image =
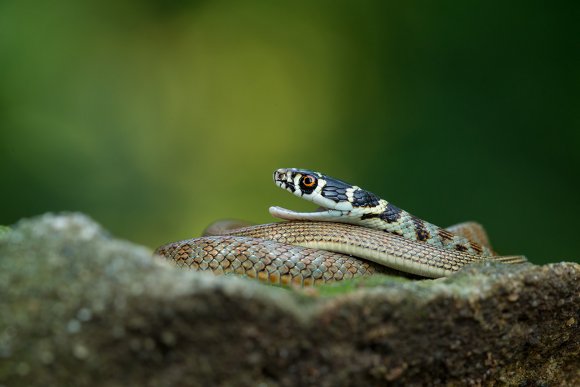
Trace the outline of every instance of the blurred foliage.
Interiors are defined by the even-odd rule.
[[[151,246],[196,235],[213,219],[231,217],[261,222],[271,221],[267,208],[273,204],[304,210],[312,207],[273,186],[270,175],[275,168],[294,166],[318,170],[359,185],[436,224],[445,225],[475,218],[486,226],[499,252],[527,254],[534,262],[578,260],[578,190],[580,130],[580,15],[578,3],[516,2],[461,2],[451,1],[418,3],[374,1],[271,2],[265,1],[57,1],[4,1],[0,3],[0,166],[1,178],[0,225],[47,211],[84,211],[117,235]]]

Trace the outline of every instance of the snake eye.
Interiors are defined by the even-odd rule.
[[[304,188],[314,188],[317,182],[317,178],[311,175],[306,175],[302,177],[300,181],[300,185]]]

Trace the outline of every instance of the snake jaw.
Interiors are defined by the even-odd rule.
[[[279,207],[270,207],[270,213],[275,217],[288,220],[302,220],[339,222],[352,223],[352,212],[354,209],[349,196],[349,192],[356,188],[346,183],[333,179],[332,180],[318,172],[303,169],[287,168],[283,168],[275,171],[273,176],[275,184],[279,187],[290,192],[294,195],[312,202],[320,206],[318,211],[312,212],[297,212]],[[306,184],[305,179],[311,179]]]
[[[340,222],[342,218],[346,215],[348,215],[349,211],[344,211],[332,209],[328,209],[323,211],[309,212],[298,212],[276,206],[269,207],[270,214],[275,217],[286,220],[298,220],[321,221],[329,221]]]

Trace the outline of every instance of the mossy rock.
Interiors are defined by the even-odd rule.
[[[579,356],[580,264],[562,263],[544,265],[473,265],[446,279],[416,281],[383,276],[309,291],[275,287],[232,276],[216,277],[210,274],[181,270],[153,255],[150,249],[111,238],[101,227],[82,214],[46,215],[19,222],[11,231],[0,234],[0,385],[151,386],[245,385],[288,386],[485,384],[490,385],[580,385]]]

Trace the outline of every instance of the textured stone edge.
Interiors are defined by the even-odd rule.
[[[47,384],[108,385],[192,385],[207,384],[254,385],[261,382],[270,385],[329,385],[438,384],[523,384],[533,382],[568,385],[580,380],[572,359],[578,358],[578,327],[579,265],[571,263],[509,267],[496,265],[472,266],[445,280],[397,283],[386,280],[383,285],[327,299],[313,297],[232,277],[215,277],[205,273],[185,272],[151,257],[150,250],[108,237],[98,225],[80,214],[57,216],[46,216],[20,222],[13,231],[0,237],[0,253],[19,257],[20,262],[15,267],[0,256],[0,293],[7,302],[0,303],[0,346],[0,383],[39,385]],[[28,286],[17,291],[24,282]]]

